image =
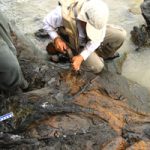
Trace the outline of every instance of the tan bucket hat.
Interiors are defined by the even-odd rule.
[[[102,42],[104,38],[106,30],[107,20],[108,22],[109,11],[107,5],[101,0],[85,0],[85,2],[84,2],[80,12],[79,13],[77,17],[78,19],[87,23],[86,28],[87,36],[93,41],[98,42]]]

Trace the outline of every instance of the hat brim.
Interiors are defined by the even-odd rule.
[[[94,42],[99,43],[97,42],[101,43],[103,41],[105,34],[105,29],[104,28],[100,29],[97,29],[92,26],[92,25],[87,22],[86,27],[86,32],[89,39]]]

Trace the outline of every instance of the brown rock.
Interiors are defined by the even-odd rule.
[[[101,149],[103,150],[125,150],[126,146],[127,142],[126,144],[125,138],[124,140],[122,137],[118,137],[114,139],[109,143],[105,146],[103,146],[105,147]]]
[[[150,142],[142,141],[136,143],[135,144],[125,150],[149,150],[150,148]]]

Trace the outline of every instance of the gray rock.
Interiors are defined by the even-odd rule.
[[[144,0],[144,1],[141,5],[142,14],[148,26],[150,26],[150,0]]]

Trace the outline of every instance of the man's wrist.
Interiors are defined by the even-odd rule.
[[[80,57],[81,55],[84,61],[88,58],[89,54],[90,53],[86,50],[84,50],[80,53]]]
[[[53,40],[54,44],[58,39],[62,39],[58,36],[54,38],[56,39]]]
[[[79,55],[81,62],[84,60],[83,56],[81,55]]]
[[[56,45],[60,42],[58,41],[62,41],[61,40],[60,36],[57,36],[54,40],[53,42],[56,48],[58,46]]]
[[[49,35],[52,41],[55,41],[53,40],[59,36],[57,33],[57,32],[48,32]]]

